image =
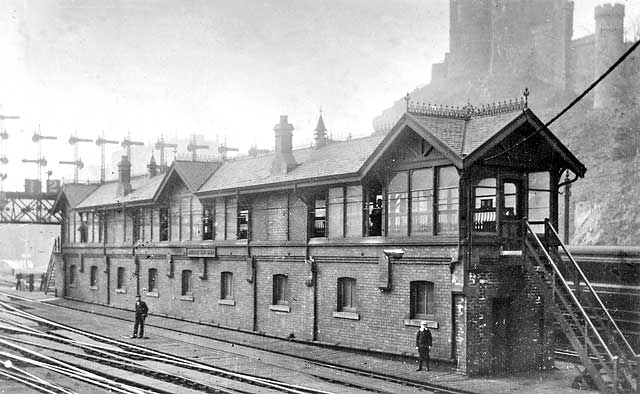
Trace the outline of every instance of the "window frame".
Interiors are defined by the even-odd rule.
[[[192,271],[190,270],[182,270],[181,275],[181,296],[192,296]]]
[[[80,212],[79,215],[80,226],[78,227],[79,243],[88,243],[88,213],[86,212]]]
[[[410,319],[419,319],[423,320],[431,318],[435,315],[434,308],[435,310],[435,286],[434,282],[425,280],[410,281]],[[424,288],[424,307],[420,309],[418,304],[421,300],[418,296],[422,288]]]
[[[97,288],[98,282],[97,275],[98,277],[98,267],[94,265],[93,264],[90,268],[90,274],[89,283],[91,288]]]
[[[147,285],[148,284],[147,292],[154,293],[158,292],[158,286],[157,282],[158,278],[158,270],[155,268],[149,268],[148,271]]]
[[[233,291],[233,273],[229,271],[225,271],[220,273],[220,300],[234,300]]]
[[[162,207],[158,209],[158,224],[159,228],[158,237],[159,242],[165,242],[170,240],[170,213],[168,207]]]
[[[276,274],[272,276],[272,305],[289,305],[288,296],[288,276],[285,274]]]
[[[323,193],[317,195],[312,198],[313,204],[311,208],[309,216],[311,220],[309,221],[310,229],[310,238],[327,238],[328,234],[328,193]],[[319,223],[323,223],[320,230],[317,225]],[[320,213],[324,212],[323,215]]]
[[[237,210],[236,231],[236,240],[249,240],[250,218],[250,210],[249,206],[245,205],[239,205]]]
[[[212,203],[208,204],[202,204],[202,241],[215,240],[215,205]]]
[[[339,277],[337,280],[337,290],[336,294],[337,302],[337,312],[350,312],[354,313],[358,310],[357,287],[357,279],[350,277]]]
[[[116,273],[116,289],[119,290],[124,290],[125,288],[125,276],[126,272],[124,267],[118,267]]]

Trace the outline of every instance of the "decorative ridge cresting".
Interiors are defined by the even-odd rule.
[[[483,117],[524,110],[528,108],[528,99],[529,91],[526,89],[523,96],[518,99],[500,102],[500,101],[489,104],[476,107],[469,103],[462,107],[458,107],[437,105],[415,102],[411,101],[409,94],[405,95],[406,107],[406,112],[411,114],[424,115],[434,117],[468,120],[472,118]]]

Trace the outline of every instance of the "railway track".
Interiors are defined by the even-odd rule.
[[[89,333],[19,310],[23,306],[20,302],[13,306],[5,302],[0,305],[6,309],[11,309],[22,318],[29,319],[43,325],[53,328],[70,331],[88,337],[104,346],[117,347],[117,352],[112,349],[107,350],[97,347],[82,348],[92,357],[91,361],[111,365],[115,368],[122,367],[123,362],[131,373],[147,374],[165,380],[170,380],[174,383],[181,383],[185,386],[197,391],[212,392],[219,388],[199,386],[191,381],[186,381],[173,377],[169,374],[163,375],[135,365],[134,360],[138,364],[143,360],[170,365],[191,371],[222,377],[232,375],[231,379],[250,380],[252,385],[266,389],[276,388],[280,392],[303,393],[327,393],[326,391],[293,385],[262,378],[254,375],[248,376],[189,359],[180,357],[105,337],[93,333]],[[362,369],[347,367],[333,363],[322,362],[308,357],[294,356],[281,352],[272,352],[302,360],[316,368],[326,369],[332,374],[307,372],[317,378],[332,384],[355,390],[385,394],[394,393],[374,384],[362,384],[363,379],[396,384],[425,392],[446,394],[451,393],[469,393],[468,391],[453,389],[439,385],[377,373]],[[78,343],[70,343],[68,338],[54,338],[64,342],[65,346],[79,346]],[[46,304],[49,306],[65,308],[85,312],[81,309],[58,305]],[[15,299],[22,298],[11,294],[0,293]],[[238,343],[231,344],[251,348],[258,348]],[[181,332],[173,328],[173,332]],[[20,330],[27,330],[22,326]],[[111,318],[118,318],[113,316],[107,316]]]

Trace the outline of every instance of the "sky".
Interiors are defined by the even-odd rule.
[[[0,153],[7,156],[10,164],[0,167],[0,172],[9,174],[4,184],[4,190],[22,190],[25,178],[38,178],[35,164],[22,164],[21,159],[37,159],[39,146],[30,139],[36,131],[59,139],[43,141],[40,148],[53,178],[73,179],[73,167],[58,165],[59,160],[74,160],[73,148],[67,141],[71,135],[94,139],[104,132],[105,138],[120,141],[127,135],[150,146],[162,135],[169,141],[195,134],[220,139],[246,153],[251,145],[271,149],[274,142],[273,128],[280,115],[287,115],[294,126],[294,146],[309,145],[321,109],[327,129],[335,139],[370,134],[372,119],[408,91],[429,82],[431,63],[442,61],[448,49],[448,0],[147,0],[66,0],[0,0],[0,115],[19,115],[21,120],[5,120],[0,127],[7,130],[10,139],[0,141]],[[574,37],[593,33],[593,9],[598,0],[575,0]],[[94,144],[81,144],[79,154],[88,169],[100,167],[100,149]],[[627,2],[627,26],[640,19],[640,1]],[[120,146],[108,146],[108,173],[116,168],[110,157],[122,153]],[[80,172],[80,179],[95,178],[99,175],[86,169]],[[178,151],[187,152],[183,143]],[[133,168],[135,174],[145,169]]]

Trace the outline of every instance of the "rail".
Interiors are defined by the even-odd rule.
[[[579,274],[579,279],[585,283],[590,292],[597,302],[600,307],[605,313],[609,321],[614,328],[617,334],[622,340],[631,357],[637,358],[638,356],[633,349],[617,325],[602,301],[588,279],[587,278],[578,264],[559,237],[553,226],[549,225],[548,220],[545,223],[545,230],[550,232],[553,235],[573,266]]]
[[[605,350],[610,359],[613,360],[614,357],[606,343],[601,336],[595,326],[570,287],[561,272],[554,259],[549,254],[546,249],[546,248],[538,236],[533,230],[530,224],[525,219],[525,225],[529,233],[536,242],[553,268],[556,275],[560,280],[566,290],[569,294],[574,303],[578,308],[582,316],[595,334],[598,340]]]

